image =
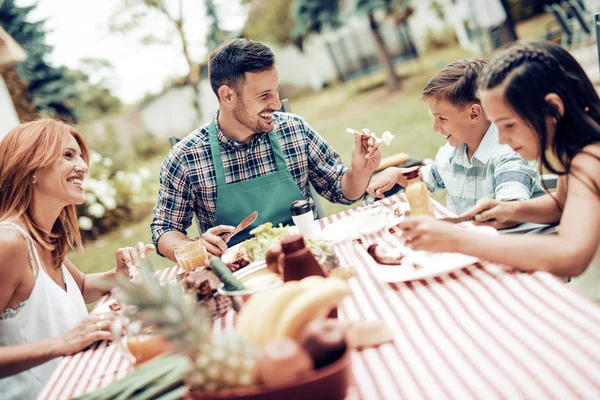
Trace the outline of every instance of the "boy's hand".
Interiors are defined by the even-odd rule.
[[[369,184],[367,188],[367,193],[371,196],[377,198],[384,198],[384,193],[391,189],[394,185],[398,183],[398,177],[401,176],[401,169],[394,167],[390,167],[372,177]]]

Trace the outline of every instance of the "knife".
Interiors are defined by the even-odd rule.
[[[258,212],[254,211],[249,215],[241,222],[237,225],[233,231],[229,233],[225,233],[222,237],[222,239],[226,242],[224,243],[228,243],[231,238],[245,229],[251,224],[255,221],[258,216]]]

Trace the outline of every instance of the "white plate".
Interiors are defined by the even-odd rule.
[[[385,282],[402,282],[427,278],[436,276],[469,266],[477,262],[477,258],[457,253],[434,253],[419,251],[409,251],[408,260],[404,259],[402,265],[380,265],[376,264],[372,266],[372,271],[379,280]],[[415,269],[413,264],[418,264],[422,268]]]

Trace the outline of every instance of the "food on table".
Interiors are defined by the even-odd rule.
[[[322,319],[311,322],[303,333],[300,341],[301,345],[311,357],[316,369],[326,366],[337,360],[343,355],[346,350],[347,346],[345,330],[345,326],[336,319]]]
[[[393,213],[394,217],[399,218],[405,215],[405,213],[403,209],[402,205],[399,205],[394,208]]]
[[[420,167],[416,166],[405,170],[402,174],[408,181],[405,192],[410,208],[410,212],[412,216],[418,216],[422,215],[435,217],[432,204],[429,195],[429,189],[421,180],[419,175]]]
[[[240,311],[236,323],[236,332],[261,348],[269,342],[276,337],[288,337],[295,338],[300,335],[302,329],[315,318],[324,318],[350,290],[346,282],[337,278],[325,278],[318,276],[311,276],[298,281],[290,281],[275,289],[258,293],[252,296]]]
[[[209,263],[212,270],[219,279],[223,282],[226,291],[233,291],[244,290],[245,286],[235,277],[231,271],[227,266],[220,258],[216,257],[212,257]]]
[[[280,258],[280,265],[284,282],[299,280],[306,277],[315,275],[326,276],[326,272],[317,260],[313,254],[307,247],[303,235],[289,235],[280,240],[282,251],[282,255]]]
[[[276,323],[283,311],[292,300],[295,297],[302,292],[305,288],[299,281],[294,281],[285,284],[268,292],[256,294],[252,296],[239,314],[236,326],[237,331],[257,345],[262,347],[275,337],[275,330]]]
[[[310,356],[295,340],[288,338],[278,338],[270,341],[264,348],[262,357],[257,364],[257,369],[259,380],[267,386],[275,386],[293,383],[297,379],[298,375],[304,373],[313,369],[313,362]]]
[[[112,299],[108,304],[109,309],[114,312],[117,312],[121,310],[121,306],[119,302],[115,299]]]
[[[402,252],[398,251],[393,252],[385,249],[377,244],[373,244],[368,247],[367,252],[377,263],[385,265],[400,265],[405,256]]]
[[[272,222],[267,222],[250,231],[250,234],[254,236],[241,244],[235,256],[235,259],[245,259],[248,263],[265,259],[268,249],[280,242],[280,239],[289,234],[289,226],[280,225],[274,228]],[[318,256],[322,254],[329,255],[335,255],[333,246],[322,241],[318,240],[306,239],[307,246]]]
[[[174,250],[175,257],[179,266],[185,271],[192,271],[200,267],[206,267],[208,262],[208,253],[202,239],[201,238],[197,238],[182,245],[175,247]]]
[[[244,248],[251,262],[264,259],[267,250],[273,245],[279,242],[281,238],[289,233],[289,227],[281,225],[275,228],[271,222],[267,222],[250,231],[250,234],[255,236],[254,237],[242,243],[241,248]]]
[[[353,321],[348,327],[346,333],[347,340],[350,347],[358,349],[378,346],[393,341],[392,335],[386,323],[378,320],[373,320],[369,321]]]
[[[346,295],[350,294],[350,289],[348,285],[344,280],[330,277],[322,280],[301,292],[291,300],[282,312],[275,327],[275,337],[286,337],[297,338],[308,323],[315,319],[326,317]]]
[[[250,260],[244,247],[240,247],[236,253],[233,260],[227,263],[227,267],[233,272],[235,272],[240,269],[245,267],[250,264]]]
[[[354,266],[339,266],[329,271],[329,276],[347,280],[356,276],[356,271]]]
[[[199,353],[195,361],[193,371],[186,377],[186,382],[192,389],[207,392],[215,392],[225,389],[230,389],[254,385],[258,383],[257,368],[257,363],[262,353],[244,338],[232,332],[217,336],[213,336],[212,341],[205,344],[198,349]]]
[[[282,282],[280,275],[272,272],[267,269],[262,269],[240,279],[246,290],[252,290],[269,287],[278,282]]]
[[[265,261],[268,268],[271,272],[278,274],[280,273],[279,268],[278,260],[282,252],[281,245],[280,243],[276,243],[267,250],[265,257]]]
[[[195,295],[198,301],[202,301],[213,296],[215,290],[220,283],[220,281],[216,275],[208,268],[202,268],[191,272],[185,272],[178,277],[184,290]]]
[[[146,334],[142,333],[135,335],[128,335],[127,340],[127,346],[130,352],[136,358],[136,364],[140,364],[155,357],[168,352],[172,350],[167,339],[164,336],[152,334]]]
[[[383,133],[381,138],[377,138],[377,136],[372,131],[370,136],[373,137],[374,138],[376,143],[380,143],[383,142],[388,146],[390,146],[392,141],[395,137],[395,135],[393,135],[388,131],[387,131]],[[351,128],[347,128],[346,131],[349,133],[353,134],[358,133],[362,135],[363,136],[369,136],[367,133],[365,133],[355,130]]]
[[[382,134],[381,140],[382,139],[384,143],[388,146],[390,146],[392,141],[395,137],[396,136],[390,133],[392,132],[386,131]]]

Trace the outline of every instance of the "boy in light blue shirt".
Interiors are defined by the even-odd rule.
[[[422,93],[422,99],[428,103],[430,111],[434,118],[433,130],[443,135],[448,142],[439,150],[434,163],[421,168],[421,178],[432,192],[442,188],[447,190],[446,208],[459,215],[473,207],[478,200],[487,197],[502,201],[525,200],[544,194],[535,163],[526,162],[507,145],[499,145],[497,128],[487,118],[477,97],[476,84],[477,78],[488,62],[482,59],[455,61],[444,68],[431,78]],[[383,197],[383,193],[397,184],[406,187],[406,179],[402,176],[403,168],[391,167],[374,176],[371,180],[367,192],[374,197]],[[513,222],[495,225],[498,230],[517,224]]]

